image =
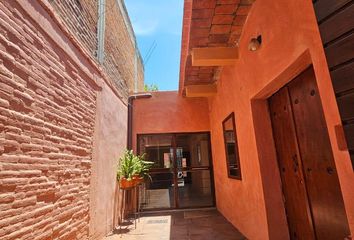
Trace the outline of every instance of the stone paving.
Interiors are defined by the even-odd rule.
[[[140,217],[140,221],[137,222],[137,227],[135,230],[133,222],[124,225],[121,230],[118,229],[104,240],[116,240],[120,239],[125,240],[242,240],[247,239],[235,228],[219,213],[215,210],[194,210],[192,211],[187,211],[163,213],[146,214]]]

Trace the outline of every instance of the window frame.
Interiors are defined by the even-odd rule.
[[[236,126],[235,120],[235,116],[234,112],[232,112],[224,119],[222,123],[223,133],[224,143],[225,157],[227,169],[227,172],[228,178],[236,179],[238,180],[242,180],[241,166],[240,161],[238,145]],[[235,139],[235,147],[234,152],[235,150],[235,160],[238,165],[239,170],[237,175],[231,175],[230,172],[230,161],[228,151],[227,141],[226,136],[225,123],[231,119],[233,126],[234,135]]]

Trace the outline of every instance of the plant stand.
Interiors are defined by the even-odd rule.
[[[120,189],[120,190],[122,194],[120,208],[120,225],[119,223],[120,229],[120,233],[122,237],[122,225],[125,219],[126,212],[127,206],[127,198],[129,191],[131,192],[133,204],[134,226],[136,230],[137,224],[137,220],[140,216],[140,206],[138,194],[139,190],[139,185],[131,187]]]

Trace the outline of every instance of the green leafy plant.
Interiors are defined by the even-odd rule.
[[[145,154],[139,156],[137,156],[138,160],[136,164],[135,165],[135,173],[133,174],[139,175],[141,177],[146,178],[150,178],[148,179],[152,180],[150,174],[149,176],[149,171],[154,163],[149,161],[145,161]]]
[[[154,92],[159,90],[159,88],[157,84],[149,84],[151,85],[145,84],[144,87],[144,91],[147,92]]]
[[[148,174],[149,170],[153,164],[153,162],[145,161],[145,155],[135,155],[132,150],[126,150],[123,155],[119,160],[119,163],[117,173],[117,179],[118,181],[124,178],[128,180],[128,181],[132,180],[134,176],[137,176],[145,178],[148,177],[151,179],[150,175]]]
[[[124,156],[120,157],[119,162],[117,173],[117,180],[124,178],[131,180],[134,173],[134,165],[136,161],[136,157],[133,153],[133,151],[126,150],[123,155]]]

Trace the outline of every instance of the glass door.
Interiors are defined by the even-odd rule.
[[[212,170],[211,165],[210,142],[210,137],[209,133],[188,133],[184,134],[160,134],[138,135],[138,154],[145,154],[146,160],[154,162],[153,168],[149,171],[153,181],[148,182],[146,187],[144,209],[148,210],[155,209],[205,207],[214,206],[214,194]]]
[[[182,208],[205,207],[209,207],[214,205],[214,201],[213,182],[211,168],[210,143],[209,134],[205,133],[199,134],[176,134],[176,151],[177,171],[178,189],[177,193],[178,201],[178,207]]]
[[[173,135],[167,134],[161,135],[145,135],[139,137],[138,146],[138,150],[139,154],[145,154],[145,159],[148,161],[155,162],[150,172],[151,181],[146,181],[146,188],[143,199],[143,209],[164,209],[175,208],[176,204],[175,199],[175,195],[174,182],[175,184],[174,158]]]

